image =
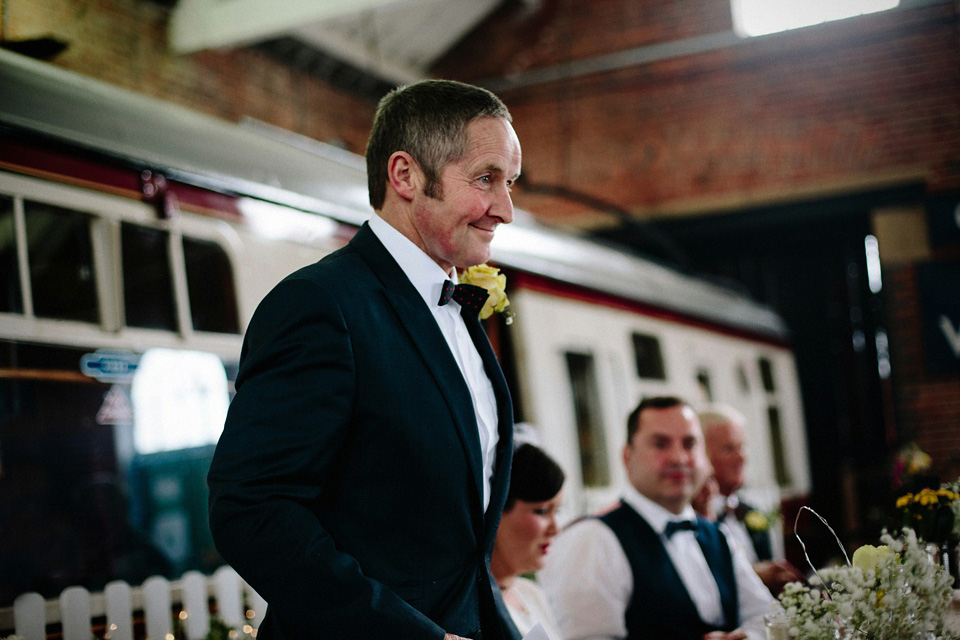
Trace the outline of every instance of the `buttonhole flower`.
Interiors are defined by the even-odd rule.
[[[487,319],[495,312],[502,313],[506,324],[511,324],[514,316],[507,296],[505,292],[506,284],[506,276],[500,273],[500,269],[484,264],[471,266],[459,274],[458,279],[460,283],[482,287],[488,291],[489,296],[485,304],[479,313],[479,319]]]

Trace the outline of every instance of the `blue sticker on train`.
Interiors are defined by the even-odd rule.
[[[133,352],[122,351],[98,350],[94,353],[82,355],[80,362],[80,369],[83,374],[97,379],[101,381],[124,382],[132,380],[138,366],[139,356]]]

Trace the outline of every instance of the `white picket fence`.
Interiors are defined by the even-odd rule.
[[[48,640],[48,626],[61,623],[63,640],[90,640],[94,635],[94,622],[106,620],[105,630],[111,640],[135,640],[134,629],[135,614],[142,611],[144,638],[151,640],[166,640],[174,637],[175,624],[174,615],[178,617],[183,634],[187,640],[200,640],[210,632],[211,611],[210,600],[214,601],[214,615],[241,634],[254,635],[266,611],[266,602],[228,566],[223,566],[210,577],[195,571],[184,573],[180,579],[172,582],[160,576],[149,577],[141,586],[132,586],[122,581],[109,582],[102,593],[91,593],[79,586],[67,587],[57,599],[45,600],[38,592],[19,595],[12,607],[0,609],[0,638],[11,632],[28,640]]]

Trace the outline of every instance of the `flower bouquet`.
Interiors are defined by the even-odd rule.
[[[943,544],[947,542],[953,534],[955,521],[955,506],[958,500],[958,493],[948,488],[935,489],[925,488],[916,493],[908,493],[900,497],[897,501],[896,506],[902,517],[902,526],[913,529],[920,540],[930,543]]]
[[[950,507],[954,515],[952,537],[955,541],[960,539],[960,478],[959,478],[951,482],[943,484],[941,488],[948,490],[959,497],[950,503]]]
[[[904,527],[898,540],[884,532],[881,538],[884,546],[863,545],[854,555],[852,563],[820,570],[816,575],[820,586],[809,586],[794,582],[787,585],[778,599],[783,607],[790,637],[805,640],[956,640],[960,637],[945,628],[945,615],[953,595],[951,576],[938,564],[932,562],[913,529]]]
[[[894,458],[892,472],[892,486],[895,490],[900,489],[912,479],[929,470],[932,463],[931,457],[916,444],[911,442],[902,447],[897,453]]]

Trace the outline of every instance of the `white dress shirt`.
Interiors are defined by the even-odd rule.
[[[624,616],[633,592],[633,577],[629,562],[614,532],[600,520],[592,518],[578,523],[555,538],[544,568],[538,575],[538,581],[548,595],[564,640],[609,640],[626,638],[627,632]],[[667,540],[663,532],[669,520],[693,520],[696,514],[689,506],[679,515],[669,512],[629,486],[623,496],[624,502],[636,510],[659,535],[681,579],[704,622],[720,626],[723,620],[719,590],[693,531],[680,530]],[[775,601],[739,548],[731,544],[741,624],[738,628],[746,632],[749,640],[763,640],[765,636],[763,616],[775,609]]]
[[[444,281],[448,279],[457,282],[456,269],[448,274],[432,259],[411,241],[375,213],[369,220],[370,228],[396,261],[420,295],[436,320],[442,333],[448,344],[470,391],[477,420],[483,467],[483,506],[485,511],[489,504],[491,480],[493,473],[499,436],[496,398],[490,381],[486,374],[482,360],[468,332],[460,312],[460,305],[452,300],[444,306],[438,305]]]

